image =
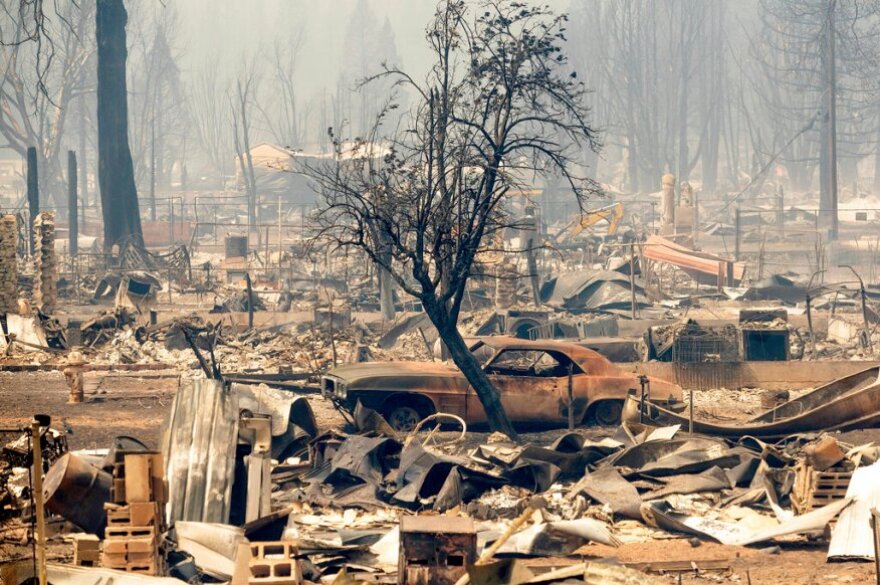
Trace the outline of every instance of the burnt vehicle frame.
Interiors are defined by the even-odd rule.
[[[468,344],[499,394],[507,415],[514,424],[525,425],[554,426],[567,424],[570,403],[575,424],[615,425],[619,422],[627,391],[641,387],[638,376],[625,372],[596,352],[575,343],[546,340],[525,340],[504,336],[476,338]],[[343,412],[353,414],[358,404],[381,413],[396,431],[409,431],[423,418],[439,412],[459,416],[469,425],[486,424],[486,413],[476,393],[459,370],[451,364],[442,362],[373,362],[347,365],[335,368],[322,377],[321,394]],[[672,402],[681,401],[681,389],[678,385],[658,379],[649,379],[653,400]]]

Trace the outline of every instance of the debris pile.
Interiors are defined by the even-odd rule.
[[[0,454],[0,520],[19,515],[30,504],[32,480],[31,476],[32,462],[31,429],[21,429],[15,433],[17,437],[4,445]],[[40,439],[45,465],[51,465],[68,451],[67,438],[66,434],[48,426],[40,427]]]

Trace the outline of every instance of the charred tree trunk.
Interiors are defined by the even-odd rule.
[[[128,137],[126,66],[127,55],[126,34],[127,13],[122,0],[97,0],[96,9],[97,69],[98,173],[104,225],[104,249],[109,252],[113,246],[129,239],[142,247],[143,239],[131,152]]]
[[[438,304],[434,297],[422,298],[423,307],[440,335],[452,360],[466,378],[478,397],[486,412],[488,424],[491,430],[501,432],[513,439],[517,439],[517,434],[504,411],[498,392],[493,386],[487,375],[468,348],[456,326],[455,321],[450,318],[446,308]]]

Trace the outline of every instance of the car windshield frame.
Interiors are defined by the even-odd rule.
[[[500,347],[495,349],[491,357],[481,365],[483,369],[488,375],[504,375],[518,377],[547,378],[557,378],[566,377],[570,374],[574,375],[585,374],[584,369],[568,355],[561,351],[547,348]],[[521,371],[517,371],[513,368],[507,368],[508,371],[494,372],[492,368],[504,354],[517,352],[539,354],[530,361],[529,366]],[[539,371],[535,367],[545,356],[555,361],[556,365]],[[472,352],[480,348],[472,347]],[[484,347],[492,347],[484,343]]]

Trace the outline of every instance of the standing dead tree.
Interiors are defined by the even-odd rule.
[[[771,152],[814,119],[818,122],[785,149],[782,159],[796,190],[809,190],[815,171],[819,170],[820,223],[834,233],[836,229],[838,168],[844,181],[858,180],[857,165],[860,160],[875,153],[879,118],[877,114],[878,41],[880,37],[880,7],[876,3],[857,0],[760,0],[762,28],[752,41],[753,60],[760,65],[752,82],[758,105],[766,109],[769,122],[766,126],[772,133]]]
[[[304,141],[304,129],[307,124],[308,108],[300,108],[301,102],[297,77],[300,53],[304,40],[304,34],[301,29],[294,32],[287,43],[276,42],[273,51],[272,71],[274,75],[269,76],[271,87],[269,94],[269,105],[268,109],[259,102],[255,104],[265,124],[277,144],[293,149],[301,148]]]
[[[234,152],[228,125],[228,113],[223,98],[225,89],[218,60],[205,62],[193,72],[191,84],[185,89],[188,97],[187,111],[190,117],[188,128],[194,132],[197,143],[204,157],[218,176],[223,177],[229,174]]]
[[[0,25],[0,148],[8,146],[23,158],[29,146],[36,146],[40,170],[40,191],[46,204],[64,209],[61,156],[64,149],[71,103],[85,93],[90,62],[95,49],[89,38],[92,34],[94,2],[81,3],[55,7],[50,15],[36,17],[29,12]],[[43,32],[34,31],[35,22],[43,23],[47,20],[56,23]],[[6,12],[13,10],[10,2],[0,2]],[[51,35],[41,41],[40,35]]]
[[[443,0],[426,32],[435,63],[422,83],[402,70],[388,66],[375,79],[391,79],[414,95],[414,104],[396,132],[380,135],[383,119],[397,108],[393,102],[383,109],[367,138],[345,143],[332,133],[337,161],[306,170],[320,190],[322,201],[315,219],[321,236],[339,247],[361,249],[372,261],[390,273],[402,290],[419,299],[457,365],[477,393],[492,429],[515,437],[496,390],[458,332],[457,323],[475,259],[502,230],[516,223],[505,211],[504,198],[512,190],[524,188],[522,176],[559,173],[580,205],[598,189],[594,181],[580,176],[575,164],[584,149],[596,151],[599,147],[584,104],[585,89],[571,69],[563,52],[566,15],[557,15],[545,7],[531,7],[512,0],[485,0],[471,12],[464,0]]]
[[[178,19],[175,7],[158,3],[136,3],[131,5],[129,40],[129,79],[130,139],[136,182],[142,192],[149,192],[150,219],[155,221],[157,217],[156,191],[168,189],[171,170],[177,162],[181,169],[185,161],[185,130],[188,119],[176,49]]]
[[[250,137],[251,131],[250,120],[253,97],[256,92],[257,79],[255,72],[255,66],[245,64],[242,75],[236,80],[236,92],[234,96],[228,96],[233,120],[233,143],[248,201],[248,219],[250,225],[256,225],[258,220],[257,213],[257,192],[256,179],[251,150]]]

